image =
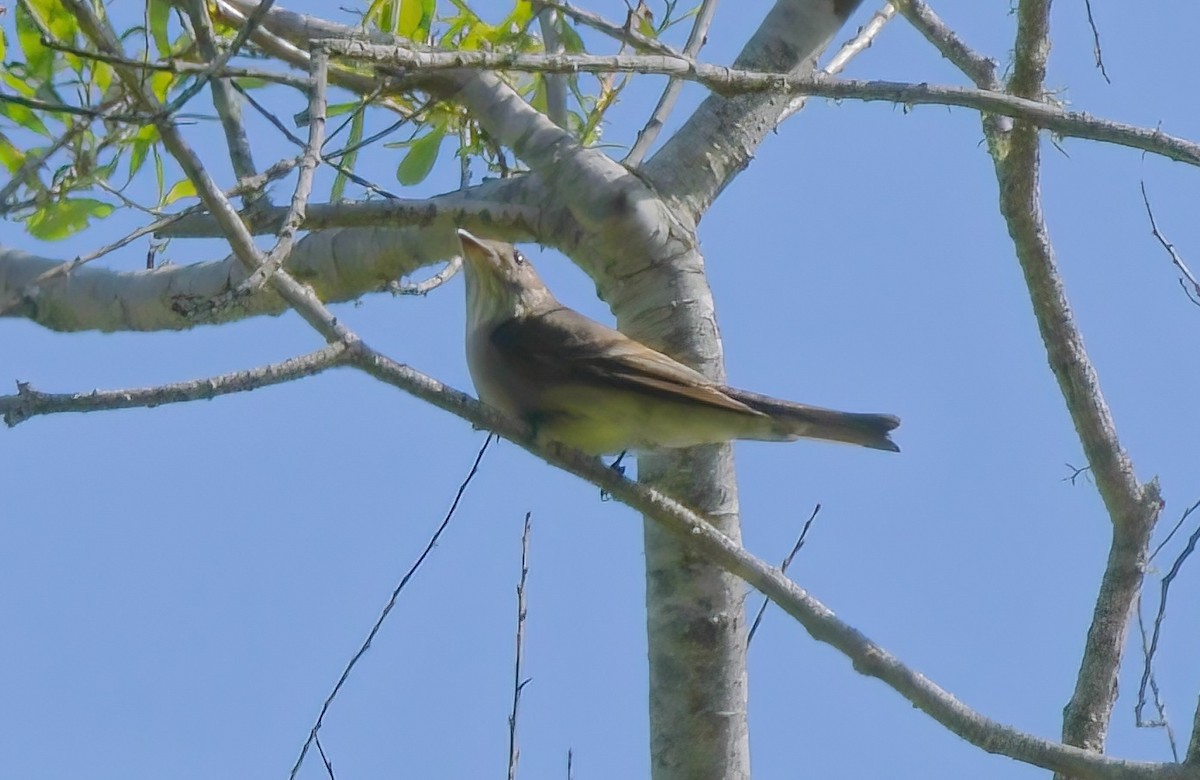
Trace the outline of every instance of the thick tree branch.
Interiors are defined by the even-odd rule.
[[[547,199],[535,176],[488,182],[471,189],[423,200],[308,206],[304,227],[313,230],[336,224],[397,226],[332,229],[311,233],[298,242],[284,266],[291,275],[309,285],[325,302],[340,302],[387,289],[390,283],[423,267],[457,256],[456,225],[512,241],[528,241],[542,235],[578,234],[567,216],[551,207],[539,213],[534,205]],[[196,315],[189,314],[188,304],[224,296],[245,279],[249,271],[234,258],[186,265],[167,264],[149,271],[123,272],[34,256],[18,250],[0,248],[0,316],[21,316],[57,331],[179,330],[200,324],[229,322],[253,316],[282,314],[288,305],[270,289],[239,298],[233,305]],[[223,230],[211,216],[183,218],[164,235],[208,236],[223,235]],[[282,225],[285,209],[268,212],[260,229],[274,233]]]

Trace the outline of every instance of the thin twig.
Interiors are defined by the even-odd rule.
[[[455,257],[450,261],[436,274],[421,282],[409,284],[393,281],[388,283],[387,290],[395,295],[407,295],[424,296],[441,286],[455,276],[462,267],[462,257]]]
[[[297,234],[303,224],[316,170],[320,162],[320,150],[323,144],[326,121],[326,86],[328,59],[325,52],[318,48],[311,54],[310,67],[309,138],[303,152],[293,196],[276,243],[268,253],[259,267],[231,292],[234,297],[259,291],[290,257]]]
[[[1180,283],[1188,297],[1195,304],[1200,306],[1200,282],[1192,273],[1174,246],[1160,231],[1157,225],[1148,196],[1144,180],[1140,182],[1141,192],[1153,235],[1168,253],[1172,262],[1191,286],[1191,290],[1184,284],[1184,280],[1180,278]]]
[[[945,57],[970,79],[977,86],[982,89],[998,91],[1002,88],[997,73],[997,63],[992,59],[980,54],[967,45],[923,0],[892,0],[891,4]]]
[[[520,575],[517,587],[517,621],[515,639],[515,651],[512,704],[508,722],[509,727],[508,780],[516,780],[519,752],[517,737],[517,727],[520,699],[524,688],[530,680],[523,678],[523,665],[525,630],[525,623],[527,615],[526,586],[528,571],[529,542],[531,527],[531,513],[527,512],[525,516],[521,542],[521,564]]]
[[[327,775],[331,780],[335,780],[335,777],[331,761],[328,757],[320,740],[319,736],[314,737],[314,743],[322,760],[324,766],[326,770]]]
[[[1091,0],[1084,0],[1087,18],[1093,37],[1093,51],[1096,65],[1107,83],[1111,84],[1111,80],[1107,73],[1103,59],[1100,38],[1097,25],[1093,16]]]
[[[1149,677],[1148,681],[1152,694],[1157,716],[1154,720],[1144,720],[1142,713],[1146,702],[1143,691],[1135,706],[1135,725],[1140,728],[1164,728],[1173,759],[1178,762],[1179,756],[1174,731],[1170,723],[1153,668],[1145,625],[1143,617],[1141,593],[1135,606],[1145,668],[1149,670]]]
[[[468,473],[460,485],[450,506],[443,519],[416,560],[410,567],[393,590],[385,606],[371,628],[365,640],[343,670],[332,690],[328,695],[289,775],[289,780],[295,779],[309,750],[316,738],[330,707],[356,665],[370,648],[374,639],[397,602],[400,594],[433,550],[455,513],[463,495],[478,471],[482,459],[494,437],[490,433],[476,456]]]
[[[1194,551],[1200,536],[1200,524],[1190,536],[1186,545],[1160,583],[1160,596],[1158,608],[1152,627],[1149,643],[1144,648],[1144,662],[1135,709],[1136,717],[1140,725],[1142,719],[1142,711],[1145,704],[1147,687],[1152,685],[1152,674],[1153,662],[1156,655],[1166,611],[1170,586],[1186,561]],[[1200,507],[1199,500],[1183,513],[1180,524]],[[1172,749],[1174,750],[1174,740],[1171,734]]]
[[[231,78],[217,75],[211,82],[211,98],[224,132],[230,161],[237,180],[257,175],[257,171],[253,158],[253,151],[249,141],[237,92],[233,88]],[[216,41],[216,33],[205,0],[186,0],[186,11],[191,22],[200,54],[207,63],[217,61],[219,54]],[[249,210],[260,204],[264,193],[252,192],[243,202]]]
[[[335,154],[322,155],[321,160],[355,183],[367,190],[388,199],[399,199],[399,196],[361,177],[333,157],[341,155],[342,151]],[[287,128],[277,117],[246,91],[238,88],[243,97],[247,100],[248,104],[257,111],[292,143],[302,149],[306,147],[306,143]]]
[[[886,3],[881,9],[875,12],[870,20],[859,28],[855,36],[844,44],[839,50],[820,71],[827,76],[835,76],[841,73],[852,60],[872,46],[874,41],[886,25],[896,14],[895,6],[890,3]],[[785,110],[776,121],[777,126],[802,109],[808,100],[808,96],[800,96],[792,99]]]
[[[622,43],[630,46],[636,50],[670,56],[680,56],[680,52],[667,44],[657,40],[649,38],[623,26],[609,21],[598,15],[564,2],[556,2],[552,0],[538,0],[542,7],[554,9],[582,24],[597,30]]]
[[[821,508],[821,504],[817,503],[810,516],[804,524],[800,533],[794,545],[782,562],[780,569],[781,573],[786,573],[793,560],[805,543],[808,532]],[[763,618],[769,602],[768,597],[764,599],[758,610],[747,635],[747,646],[752,641]]]
[[[680,78],[671,78],[660,96],[659,100],[646,124],[638,134],[632,148],[622,163],[631,168],[638,168],[664,126],[667,118],[673,109],[685,83]],[[693,60],[707,41],[707,34],[714,16],[717,4],[716,0],[703,0],[684,48],[683,56]]]
[[[546,74],[544,78],[546,97],[547,115],[558,126],[565,129],[567,125],[567,76],[560,74]],[[561,19],[557,9],[542,7],[538,12],[537,17],[546,52],[559,55],[565,51],[557,27]]]
[[[69,394],[42,393],[25,382],[18,382],[18,394],[0,397],[0,412],[10,428],[35,416],[57,413],[105,411],[116,409],[150,407],[214,398],[218,396],[249,391],[317,374],[334,367],[348,364],[349,357],[347,344],[333,343],[311,353],[246,371],[233,372],[211,377],[153,387]]]
[[[1097,118],[1082,112],[1067,111],[1046,101],[992,90],[939,85],[810,77],[734,69],[691,61],[685,58],[632,55],[556,55],[503,53],[476,51],[438,52],[417,51],[403,47],[337,39],[320,39],[334,54],[352,59],[430,71],[466,68],[526,72],[596,73],[629,72],[674,76],[699,83],[720,94],[737,94],[766,91],[826,98],[892,102],[897,104],[956,106],[1016,118],[1065,137],[1073,137],[1131,147],[1192,165],[1200,165],[1200,143],[1152,129]]]

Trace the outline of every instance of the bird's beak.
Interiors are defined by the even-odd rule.
[[[485,265],[487,265],[486,260],[490,254],[490,250],[483,241],[466,230],[459,228],[457,232],[463,251],[464,260],[476,262],[483,260]]]

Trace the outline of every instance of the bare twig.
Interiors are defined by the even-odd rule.
[[[1078,479],[1082,477],[1086,479],[1087,477],[1087,473],[1091,470],[1090,466],[1077,467],[1070,463],[1065,463],[1066,467],[1072,470],[1071,474],[1061,480],[1064,482],[1069,481],[1072,485],[1076,484]]]
[[[211,84],[211,97],[223,127],[232,168],[238,180],[256,175],[257,171],[242,114],[242,108],[231,80],[227,77],[214,74]],[[200,53],[207,63],[217,62],[219,56],[214,29],[205,0],[186,0],[186,11],[193,27]],[[265,193],[252,191],[243,199],[245,207],[252,208],[262,203]]]
[[[821,509],[821,505],[818,503],[805,523],[795,543],[783,560],[780,569],[780,573],[786,573],[793,560],[805,543],[809,530]],[[752,641],[764,616],[769,600],[765,598],[758,610],[747,635],[747,646]]]
[[[614,39],[630,46],[636,50],[672,56],[680,56],[680,52],[667,44],[644,36],[624,26],[611,22],[596,14],[576,7],[565,2],[554,2],[554,0],[539,0],[539,6],[557,10],[581,24],[599,31]]]
[[[462,257],[456,257],[437,273],[429,278],[421,282],[409,284],[394,281],[389,283],[387,287],[388,291],[396,295],[412,295],[423,296],[438,288],[456,275],[462,266]]]
[[[330,780],[335,780],[335,777],[331,761],[328,757],[318,736],[314,738],[314,743],[322,760],[323,765]]]
[[[545,74],[547,114],[554,123],[562,128],[567,128],[567,86],[566,77],[561,74]],[[560,22],[559,10],[543,6],[538,13],[538,21],[544,43],[545,52],[559,55],[565,51],[557,27]]]
[[[1107,73],[1103,59],[1099,33],[1098,28],[1093,15],[1091,0],[1084,0],[1088,23],[1092,33],[1093,39],[1093,51],[1096,65],[1107,83],[1111,84],[1111,80]]]
[[[334,367],[347,364],[349,356],[346,344],[333,343],[311,353],[254,369],[154,387],[72,394],[50,394],[37,391],[27,383],[19,382],[17,395],[0,396],[0,411],[10,428],[35,416],[68,412],[87,412],[129,408],[146,407],[208,399],[223,395],[249,391],[317,374]]]
[[[303,152],[293,196],[275,245],[267,254],[260,266],[231,293],[235,296],[258,291],[284,265],[291,253],[297,233],[304,221],[316,169],[320,162],[320,150],[324,140],[326,101],[326,81],[328,58],[323,50],[317,49],[311,53],[310,66],[309,138]]]
[[[1189,298],[1195,305],[1200,305],[1200,282],[1192,273],[1172,243],[1165,238],[1158,228],[1147,193],[1144,179],[1140,183],[1143,200],[1147,213],[1153,235],[1168,253],[1172,262],[1184,277],[1178,281]],[[1185,278],[1191,289],[1184,282]]]
[[[1179,756],[1174,731],[1170,723],[1153,668],[1153,663],[1142,611],[1142,599],[1139,593],[1136,608],[1137,619],[1143,655],[1144,667],[1143,687],[1148,683],[1152,695],[1157,717],[1152,720],[1143,719],[1143,711],[1146,701],[1143,689],[1140,693],[1135,708],[1135,725],[1140,728],[1161,728],[1165,731],[1173,759],[1178,762]]]
[[[333,168],[352,181],[365,189],[388,199],[398,199],[399,196],[374,183],[367,180],[353,172],[350,168],[334,158],[339,157],[345,154],[346,150],[338,150],[337,152],[321,156],[321,161]],[[239,88],[240,92],[250,106],[257,111],[292,143],[303,149],[307,147],[306,143],[288,129],[277,117],[246,91]],[[363,144],[355,144],[350,151],[356,149]],[[262,209],[259,214],[265,213],[269,209]],[[402,122],[408,121],[407,117]]]
[[[521,564],[520,575],[517,587],[517,622],[515,638],[515,650],[512,705],[508,721],[509,729],[508,780],[516,780],[519,752],[517,737],[517,727],[520,699],[524,688],[530,680],[523,678],[523,666],[525,631],[525,623],[527,615],[526,586],[528,571],[529,542],[531,526],[531,513],[527,512],[525,516],[521,542]]]
[[[682,90],[684,83],[680,78],[671,78],[643,129],[639,132],[631,149],[622,162],[628,167],[635,168],[639,166],[661,131]],[[717,0],[703,0],[682,53],[685,58],[694,59],[704,45],[716,10]]]
[[[632,72],[675,76],[696,82],[724,95],[771,90],[779,93],[867,101],[884,101],[908,105],[940,105],[966,107],[988,114],[1010,116],[1065,137],[1074,137],[1131,147],[1193,165],[1200,165],[1200,143],[1147,128],[1096,118],[1084,113],[1067,111],[1043,100],[988,90],[923,84],[791,76],[782,74],[738,70],[691,61],[684,58],[631,55],[549,55],[482,52],[424,52],[396,46],[376,45],[355,40],[325,39],[332,55],[429,71],[467,68],[529,72]]]
[[[1135,715],[1139,725],[1142,725],[1142,714],[1146,701],[1146,692],[1148,687],[1154,687],[1153,694],[1157,704],[1159,699],[1156,685],[1153,680],[1153,666],[1166,613],[1170,586],[1186,561],[1194,551],[1200,538],[1200,525],[1189,537],[1187,544],[1175,560],[1167,573],[1161,580],[1159,603],[1148,644],[1145,641],[1143,632],[1144,661],[1135,710]],[[1184,511],[1176,528],[1180,527],[1194,511],[1200,508],[1200,500]],[[1168,731],[1173,753],[1175,752],[1174,735]],[[1160,703],[1159,708],[1161,713],[1163,708]],[[1139,622],[1141,617],[1139,609]]]
[[[982,89],[998,91],[1002,88],[997,73],[997,62],[978,53],[965,44],[951,28],[922,0],[892,0],[891,4],[945,57],[958,68],[977,86]]]
[[[493,438],[490,434],[477,454],[467,475],[461,483],[446,514],[422,551],[394,589],[363,643],[347,664],[323,704],[312,728],[289,775],[289,780],[295,779],[311,746],[315,741],[330,707],[356,665],[369,649],[374,639],[397,602],[400,594],[433,550],[455,513],[464,493],[478,471],[479,466]]]
[[[1192,731],[1189,743],[1188,750],[1183,763],[1187,766],[1194,768],[1200,765],[1200,703],[1198,703],[1194,714]]]
[[[866,51],[873,43],[885,26],[894,16],[896,12],[895,6],[886,2],[881,9],[875,12],[870,20],[859,28],[855,36],[844,44],[820,71],[827,76],[835,76],[841,73],[853,58]],[[781,124],[787,119],[802,109],[809,99],[805,95],[791,100],[787,108],[780,116],[776,123]]]

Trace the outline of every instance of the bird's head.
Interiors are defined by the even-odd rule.
[[[558,304],[524,255],[511,244],[478,238],[466,230],[458,229],[464,264],[469,322],[473,324],[491,323],[536,312]]]

